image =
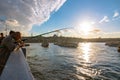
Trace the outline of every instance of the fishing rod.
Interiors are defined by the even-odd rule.
[[[49,32],[43,33],[37,36],[37,37],[40,36],[44,35],[55,32],[60,32],[58,31],[69,29],[73,27],[68,27],[70,28],[65,28],[54,30]]]

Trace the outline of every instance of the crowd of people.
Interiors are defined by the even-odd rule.
[[[0,76],[1,74],[8,59],[11,52],[19,48],[24,46],[24,44],[22,40],[21,39],[21,33],[20,32],[10,31],[8,36],[4,37],[4,34],[2,33],[0,33]]]

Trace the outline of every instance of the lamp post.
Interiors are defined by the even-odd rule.
[[[7,25],[8,24],[4,23],[5,25],[5,29],[6,35],[7,37]]]

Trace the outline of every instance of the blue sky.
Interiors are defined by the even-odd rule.
[[[93,32],[96,28],[98,30],[97,34],[101,37],[120,37],[118,34],[119,34],[120,30],[120,0],[67,0],[61,8],[56,12],[52,12],[50,17],[49,20],[48,20],[41,25],[34,25],[34,27],[32,27],[31,33],[36,33],[38,34],[50,31],[57,29],[59,29],[67,27],[78,27],[83,21],[86,22],[94,22],[94,27]],[[78,37],[84,37],[84,35],[82,35]],[[96,35],[92,35],[92,37],[95,37]],[[74,33],[70,33],[71,35]]]
[[[35,35],[36,35],[50,31],[63,28],[68,28],[70,27],[71,29],[64,31],[60,31],[60,33],[57,33],[58,35],[74,37],[92,38],[101,37],[120,37],[120,26],[119,28],[120,22],[120,0],[1,0],[0,5],[0,32],[2,32],[6,34],[5,29],[6,29],[5,25],[7,25],[7,29],[8,31],[12,30],[19,31],[24,35],[22,36],[29,36],[32,32],[34,36]],[[1,19],[5,17],[4,21]]]

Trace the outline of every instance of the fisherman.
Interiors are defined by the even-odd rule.
[[[21,39],[21,35],[19,34],[18,36],[18,33],[13,31],[10,31],[9,34],[10,35],[3,39],[3,40],[1,44],[2,48],[0,48],[0,75],[1,75],[5,65],[8,59],[11,52],[15,50],[14,49],[19,45],[14,43],[16,42],[14,41],[20,40]],[[20,43],[19,46],[22,46]]]
[[[21,38],[21,33],[20,32],[16,32],[16,36],[15,41],[18,46],[19,47],[23,47],[24,45],[24,43]]]
[[[1,43],[4,38],[4,37],[3,33],[0,33],[0,45]]]

